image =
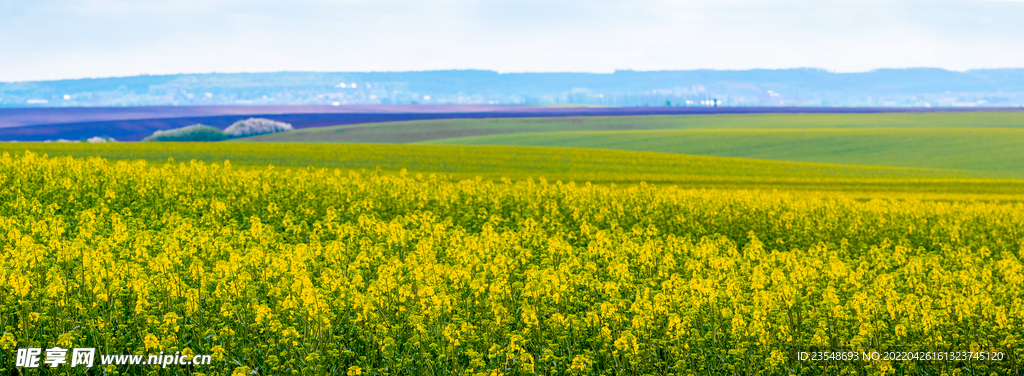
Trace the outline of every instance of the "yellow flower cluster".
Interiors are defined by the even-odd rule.
[[[1016,372],[1022,367],[1024,311],[1024,204],[991,202],[934,202],[886,199],[866,201],[834,196],[734,190],[687,190],[650,186],[608,187],[545,181],[453,181],[433,175],[386,175],[322,169],[236,169],[229,164],[119,162],[4,154],[0,158],[0,369],[11,372],[14,347],[96,347],[101,354],[168,352],[213,355],[210,369],[169,369],[161,371],[204,374],[459,375],[631,375],[937,373],[983,374]],[[1005,353],[1000,361],[799,360],[806,352],[893,352],[898,351],[980,351]],[[138,366],[119,371],[141,375],[151,370]]]

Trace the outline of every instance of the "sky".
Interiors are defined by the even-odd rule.
[[[332,0],[0,0],[0,82],[183,73],[303,71],[406,71],[456,69],[484,69],[502,72],[612,72],[619,69],[646,70],[819,68],[837,72],[859,72],[882,68],[934,67],[955,70],[1024,67],[1024,0],[885,0],[715,0]]]

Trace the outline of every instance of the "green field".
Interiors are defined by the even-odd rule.
[[[1024,112],[939,112],[934,113],[695,115],[671,116],[595,117],[433,120],[353,125],[305,129],[237,140],[252,142],[381,143],[415,143],[461,145],[504,145],[596,148],[806,162],[962,170],[975,172],[980,176],[1000,178],[1024,178]]]
[[[0,153],[20,154],[26,151],[52,156],[91,157],[130,161],[141,160],[160,165],[170,161],[216,163],[227,161],[235,167],[261,168],[270,165],[280,169],[324,168],[375,172],[390,174],[405,169],[413,173],[440,174],[447,178],[525,181],[529,179],[583,183],[624,185],[642,183],[679,186],[685,188],[757,189],[842,192],[870,197],[877,193],[923,194],[941,198],[945,195],[986,195],[987,199],[1017,201],[1024,190],[1024,181],[1011,179],[987,179],[977,172],[943,169],[900,168],[772,161],[737,158],[695,156],[666,153],[570,148],[490,146],[357,144],[225,143],[124,143],[102,144],[54,143],[0,143]]]
[[[162,163],[171,158],[177,161],[197,160],[210,163],[228,161],[237,166],[304,168],[381,169],[387,171],[397,171],[403,168],[415,172],[501,176],[517,179],[529,177],[555,177],[596,176],[601,181],[635,181],[632,176],[654,176],[758,178],[962,178],[979,177],[974,173],[950,170],[893,168],[770,161],[735,158],[722,158],[646,152],[572,148],[366,144],[148,143],[79,144],[75,143],[0,143],[0,152],[31,151],[52,156],[99,157],[116,160],[141,160]]]
[[[513,145],[599,148],[792,161],[866,165],[950,169],[974,171],[995,177],[1024,177],[1024,129],[1016,128],[862,128],[856,129],[691,129],[623,131],[586,131],[519,133],[437,140],[426,143],[466,145]]]
[[[229,162],[238,167],[329,168],[395,173],[403,169],[416,173],[438,173],[454,179],[525,180],[529,179],[598,184],[632,184],[642,182],[691,188],[768,189],[818,191],[922,193],[931,195],[998,194],[1016,202],[1024,186],[1024,161],[1024,112],[712,115],[438,120],[367,124],[305,129],[234,140],[251,142],[204,143],[88,144],[28,143],[0,144],[0,151],[21,152],[28,150],[53,156],[100,157],[115,160],[142,160],[162,164],[172,158],[177,161]]]
[[[588,117],[429,120],[349,125],[303,129],[242,139],[251,142],[307,142],[396,143],[417,142],[459,137],[514,133],[580,131],[679,129],[769,129],[848,128],[1011,128],[1024,129],[1024,111],[1018,112],[964,112],[857,114],[764,114],[742,115],[668,115],[646,116]]]

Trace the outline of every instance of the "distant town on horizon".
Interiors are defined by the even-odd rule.
[[[456,70],[401,72],[298,72],[147,75],[124,77],[0,83],[0,108],[34,107],[189,106],[199,105],[356,105],[379,104],[508,104],[630,106],[711,106],[900,107],[1024,107],[1024,69],[984,69],[961,72],[932,68],[882,69],[860,73],[835,73],[820,69],[800,68],[796,69],[721,71],[717,70],[643,71],[620,70],[613,73],[501,73],[485,70]]]

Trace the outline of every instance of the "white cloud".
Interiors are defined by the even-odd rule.
[[[929,66],[960,70],[975,68],[1024,66],[1024,22],[1024,1],[892,1],[726,0],[722,1],[502,0],[493,1],[307,0],[207,0],[128,1],[124,0],[32,1],[0,0],[0,81],[190,72],[278,71],[283,70],[348,71],[415,70],[473,68],[510,72],[533,71],[579,71],[608,72],[618,69],[726,69],[816,67],[839,71],[862,71],[876,68]]]

